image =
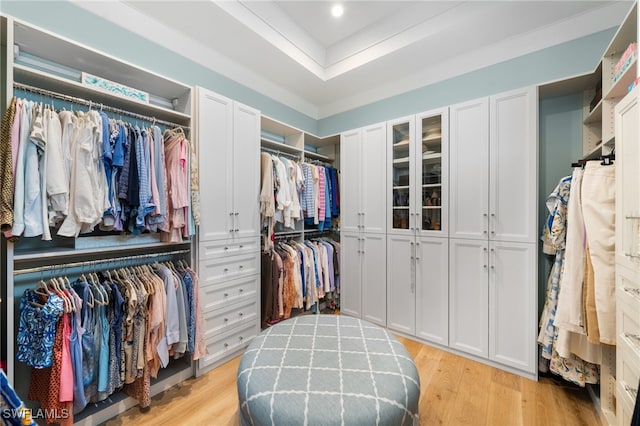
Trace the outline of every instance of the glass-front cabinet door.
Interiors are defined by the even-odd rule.
[[[418,230],[425,234],[446,235],[446,222],[448,215],[447,205],[448,183],[447,155],[448,125],[448,115],[446,109],[427,113],[419,114],[416,119],[416,140],[414,154],[416,161],[415,183],[416,191],[416,225]]]
[[[413,162],[414,140],[413,134],[414,118],[411,117],[390,122],[388,126],[388,137],[390,145],[390,153],[389,157],[391,164],[389,169],[391,184],[390,199],[391,211],[389,217],[389,228],[393,231],[412,231],[415,226],[414,202],[413,197],[415,192],[413,186],[414,166]]]

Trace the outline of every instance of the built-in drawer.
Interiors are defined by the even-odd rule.
[[[633,414],[634,407],[634,403],[635,399],[631,400],[628,391],[624,389],[618,384],[617,387],[617,393],[616,416],[617,424],[621,426],[626,426],[631,425],[631,421]]]
[[[216,257],[222,257],[253,253],[260,253],[260,238],[250,237],[252,238],[248,238],[233,240],[219,240],[200,242],[198,255],[200,260],[210,259]]]
[[[639,389],[640,377],[640,358],[637,351],[626,343],[626,341],[618,342],[616,358],[617,363],[616,368],[616,380],[619,393],[626,395],[630,400],[635,401]]]
[[[618,338],[618,342],[622,340],[626,341],[633,348],[640,348],[640,290],[637,282],[630,278],[625,269],[620,268],[617,273],[617,301],[616,326]],[[640,355],[640,349],[636,350]]]
[[[244,304],[235,304],[211,311],[204,314],[204,338],[208,339],[216,335],[221,334],[231,328],[237,327],[249,323],[257,324],[258,310],[257,298],[253,298],[253,300]]]
[[[203,312],[207,313],[223,307],[238,303],[257,303],[258,297],[258,291],[260,279],[260,275],[255,275],[208,286],[201,286],[202,306]]]
[[[260,273],[260,257],[258,253],[249,254],[201,260],[199,262],[199,277],[202,286],[208,286],[228,280],[256,274]]]
[[[226,333],[204,340],[209,353],[199,360],[199,368],[202,369],[231,354],[247,346],[252,338],[256,336],[259,328],[257,323],[248,325],[244,327],[233,329]]]

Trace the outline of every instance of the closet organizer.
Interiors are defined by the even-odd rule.
[[[38,420],[97,424],[136,404],[149,405],[150,397],[194,375],[195,360],[206,355],[203,317],[193,248],[199,217],[198,167],[195,147],[191,142],[191,87],[136,67],[13,19],[2,15],[2,85],[6,96],[0,100],[4,113],[2,145],[2,181],[1,296],[3,345],[0,353],[9,382]],[[100,87],[87,83],[87,75],[98,76]],[[137,98],[128,97],[125,92],[136,92]],[[172,310],[158,309],[165,302]]]
[[[310,311],[316,313],[322,310],[334,311],[339,308],[339,250],[338,233],[341,207],[338,142],[339,136],[319,138],[263,116],[261,121],[260,164],[260,220],[262,232],[261,281],[261,320],[263,328],[294,315]]]

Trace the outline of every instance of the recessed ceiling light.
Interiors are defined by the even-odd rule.
[[[343,15],[344,11],[343,5],[337,4],[332,7],[331,12],[334,17],[340,17]]]

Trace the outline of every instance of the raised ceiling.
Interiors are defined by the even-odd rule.
[[[554,45],[619,25],[633,3],[628,1],[341,1],[345,11],[341,18],[334,18],[329,11],[334,2],[322,1],[203,1],[131,0],[115,2],[88,2],[76,0],[77,4],[185,56],[234,80],[314,118],[321,118]]]

